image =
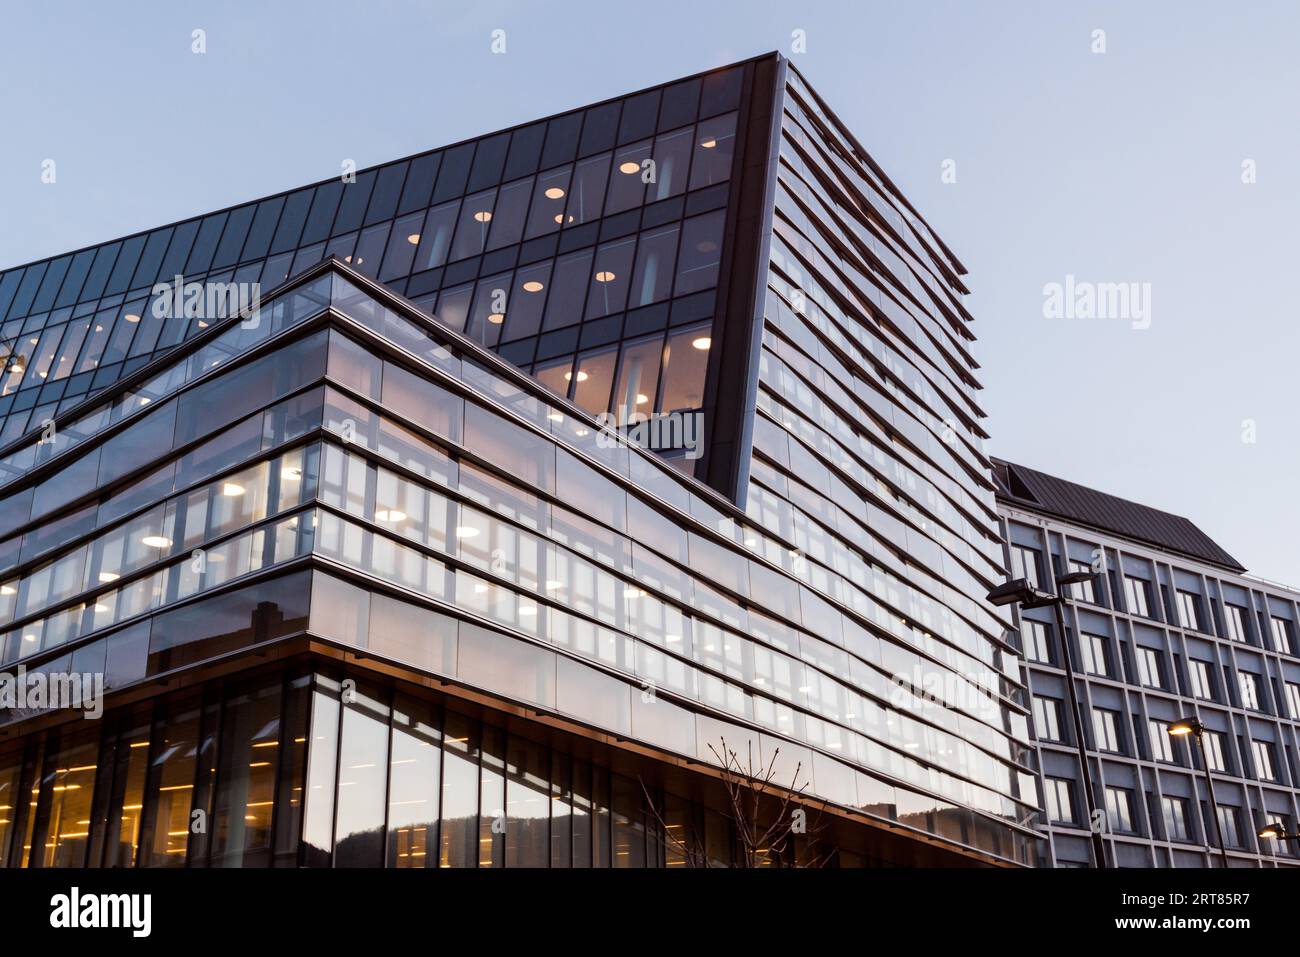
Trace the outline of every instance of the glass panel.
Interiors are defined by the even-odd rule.
[[[643,164],[651,155],[651,142],[647,140],[615,151],[607,200],[604,212],[607,216],[642,205],[645,190],[645,177],[650,174]]]
[[[572,168],[568,166],[539,175],[537,179],[525,234],[525,239],[530,239],[558,230],[564,220],[565,204]]]
[[[594,260],[591,289],[587,298],[586,317],[590,319],[621,312],[625,306],[627,298],[636,238],[628,238],[600,246]]]
[[[236,867],[269,865],[271,833],[279,743],[279,717],[282,693],[280,681],[276,681],[231,697],[226,703],[222,720],[221,759],[217,776],[218,790],[212,829],[212,862],[214,866]]]
[[[452,263],[465,258],[479,255],[483,252],[491,225],[497,190],[493,189],[466,198],[459,216],[459,220],[449,259]]]
[[[650,414],[655,408],[655,398],[658,380],[660,358],[663,352],[663,340],[658,336],[635,343],[629,343],[624,346],[617,388],[614,394],[613,402],[617,423],[624,424],[635,414]]]
[[[142,849],[142,865],[154,867],[185,866],[191,827],[191,814],[201,738],[201,707],[197,702],[171,710],[162,726],[156,754],[151,763],[149,782],[150,826],[146,844]]]
[[[391,753],[387,865],[394,867],[432,867],[436,865],[436,847],[440,800],[440,780],[441,734],[431,704],[400,696],[394,705]]]
[[[646,202],[653,202],[677,195],[685,191],[694,131],[690,129],[683,129],[676,132],[662,135],[656,138],[653,154],[655,165],[655,181],[650,184]]]
[[[711,343],[709,326],[705,325],[678,332],[670,336],[664,355],[664,370],[660,411],[696,410],[702,406],[705,375]]]
[[[335,826],[335,867],[373,867],[382,865],[384,851],[383,832],[385,818],[386,780],[384,756],[388,753],[388,706],[379,701],[374,690],[355,688],[345,683],[343,690],[343,722],[340,748],[337,811]]]
[[[574,402],[589,413],[596,415],[607,411],[609,407],[617,350],[613,349],[597,353],[589,353],[578,358],[578,362],[574,395]]]
[[[577,165],[566,210],[565,224],[580,224],[600,218],[611,163],[612,155],[607,153],[602,155],[581,161]]]
[[[681,295],[717,286],[724,217],[723,211],[718,211],[687,220],[684,225],[678,263],[675,295]]]

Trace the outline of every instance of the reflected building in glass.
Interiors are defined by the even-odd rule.
[[[0,701],[0,863],[9,866],[727,866],[741,864],[1034,865],[1037,800],[1023,687],[1007,620],[982,598],[1004,576],[993,481],[984,455],[960,264],[788,62],[773,54],[545,120],[0,274],[0,331],[7,360],[0,401],[0,662],[11,681],[65,687],[77,674],[102,677],[105,711],[97,719],[47,701]],[[729,753],[780,791],[794,791],[809,823],[753,854],[727,801]],[[158,309],[174,276],[205,294],[260,284],[260,302],[239,312]]]

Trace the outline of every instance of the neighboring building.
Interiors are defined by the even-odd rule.
[[[102,720],[29,702],[0,729],[0,862],[12,866],[521,866],[677,866],[742,858],[714,750],[726,746],[799,789],[824,826],[759,854],[761,864],[829,856],[842,864],[1034,864],[1040,844],[1029,729],[1010,622],[983,597],[1004,575],[990,462],[983,455],[961,266],[787,61],[774,54],[409,159],[0,273],[0,341],[9,357],[0,389],[0,665],[46,675],[104,673],[109,690]],[[257,282],[265,292],[256,321],[219,309],[158,317],[156,284],[178,275],[203,287]],[[612,441],[596,415],[637,427],[628,410],[655,412],[675,431],[643,448]]]
[[[1026,577],[1055,593],[1054,577],[1070,572],[1096,570],[1093,581],[1071,587],[1066,611],[1083,732],[1098,808],[1104,812],[1104,842],[1110,866],[1220,866],[1218,844],[1205,782],[1203,757],[1194,739],[1170,737],[1167,726],[1183,717],[1196,717],[1208,728],[1203,739],[1213,775],[1217,811],[1232,866],[1271,866],[1300,864],[1295,843],[1259,838],[1256,831],[1272,822],[1294,834],[1300,810],[1300,647],[1297,632],[1299,593],[1246,575],[1243,566],[1188,520],[1010,463],[998,461],[999,495],[1012,578]],[[1045,811],[1042,827],[1050,840],[1050,864],[1087,867],[1091,861],[1088,820],[1061,648],[1051,608],[1038,608],[1019,616]]]

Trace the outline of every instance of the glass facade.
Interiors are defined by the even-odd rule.
[[[716,309],[733,170],[743,164],[744,100],[754,65],[740,65],[91,248],[0,273],[0,455],[6,445],[208,328],[212,317],[157,318],[154,283],[258,284],[266,292],[332,254],[411,299],[422,309],[533,374],[592,413],[698,410],[703,404],[703,368],[689,342],[707,340]]]
[[[218,688],[113,718],[89,745],[49,706],[8,707],[0,718],[38,728],[1,771],[26,789],[48,768],[98,768],[92,821],[112,829],[67,856],[138,864],[399,866],[670,865],[659,809],[610,758],[599,772],[538,734],[409,696],[420,682],[660,755],[659,770],[685,761],[716,770],[721,742],[765,765],[836,818],[839,859],[904,859],[932,846],[963,862],[1034,864],[1038,803],[1015,649],[983,597],[1002,567],[955,262],[791,69],[774,55],[358,175],[194,221],[185,269],[199,250],[207,275],[297,276],[257,312],[205,323],[120,317],[110,340],[162,324],[136,370],[129,357],[28,388],[25,353],[9,412],[59,420],[0,449],[0,667],[48,676],[101,673],[110,696],[179,673],[222,674]],[[638,408],[699,411],[734,468],[651,454],[594,416]],[[51,778],[49,805],[13,824],[7,860],[20,864],[84,810]],[[240,682],[251,655],[277,648],[356,660],[357,673],[311,667],[269,685]],[[185,223],[139,245],[129,277],[80,286],[127,299],[141,276],[165,275]],[[5,307],[19,326],[78,305],[23,274]],[[663,799],[711,833],[703,798],[665,787]],[[198,809],[212,824],[197,846],[181,824]],[[83,764],[61,760],[64,748],[91,748]]]

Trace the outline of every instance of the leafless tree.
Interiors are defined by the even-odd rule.
[[[791,863],[796,867],[823,867],[834,857],[835,849],[821,840],[826,826],[820,818],[825,804],[814,804],[802,798],[807,781],[800,782],[802,763],[796,764],[789,787],[777,782],[776,762],[780,752],[776,748],[767,764],[755,764],[752,741],[748,746],[745,761],[720,737],[720,747],[708,746],[721,770],[721,779],[726,796],[724,815],[732,825],[741,851],[740,867],[749,868],[761,867],[773,860]],[[708,859],[703,844],[692,825],[669,827],[642,780],[646,803],[658,824],[666,846],[681,858],[687,867],[708,867]],[[795,850],[801,837],[804,846]]]

